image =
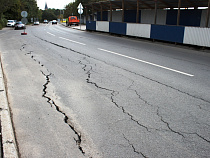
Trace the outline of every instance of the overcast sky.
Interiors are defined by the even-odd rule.
[[[39,8],[40,9],[44,9],[45,7],[45,3],[47,3],[48,8],[63,9],[64,9],[65,5],[69,4],[70,3],[76,1],[74,0],[37,0],[37,4]]]

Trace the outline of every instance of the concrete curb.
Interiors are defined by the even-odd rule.
[[[18,155],[16,143],[15,139],[14,132],[11,119],[9,106],[6,93],[4,81],[4,77],[2,69],[2,65],[1,54],[0,55],[0,110],[1,124],[2,138],[2,142],[3,148],[2,146],[3,152],[3,158],[18,158]]]
[[[80,26],[76,26],[70,27],[72,26],[65,26],[67,25],[63,23],[59,23],[62,25],[66,27],[78,30],[82,31],[86,31],[86,27],[84,30],[84,28],[80,29]],[[85,25],[82,25],[83,28]]]

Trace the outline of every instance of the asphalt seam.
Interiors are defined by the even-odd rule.
[[[1,155],[5,158],[18,158],[18,152],[15,138],[14,131],[12,123],[10,110],[8,101],[5,87],[4,80],[4,76],[2,66],[1,53],[0,55],[0,90],[1,88],[0,97],[0,109],[1,125],[2,143],[3,155]]]

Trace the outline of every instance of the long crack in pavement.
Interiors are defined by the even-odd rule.
[[[43,94],[42,96],[48,100],[47,102],[52,106],[50,107],[54,106],[58,112],[62,114],[64,117],[64,121],[74,132],[77,136],[77,140],[75,137],[74,139],[76,142],[76,144],[81,152],[82,152],[83,155],[85,155],[85,151],[82,149],[81,144],[82,140],[81,137],[82,137],[81,135],[75,128],[70,121],[70,120],[66,114],[65,112],[61,111],[59,107],[55,102],[55,101],[51,99],[51,98],[47,96],[47,87],[50,82],[50,75],[52,74],[45,75],[47,74],[43,74],[45,73],[41,71],[43,75],[44,75],[46,79],[46,83],[42,86],[44,87],[43,90]]]
[[[60,109],[58,105],[57,105],[53,99],[48,96],[47,95],[47,87],[50,82],[50,76],[52,75],[51,73],[47,74],[46,74],[42,71],[40,70],[42,74],[46,78],[46,82],[47,83],[43,84],[43,92],[42,97],[46,98],[47,100],[47,104],[48,102],[51,106],[52,107],[54,106],[56,110],[64,116],[64,121],[71,129],[77,136],[78,137],[73,139],[75,140],[77,146],[81,153],[85,156],[85,152],[81,146],[82,138],[81,134],[76,129],[73,124],[70,120],[68,116],[67,117],[66,113],[61,110]],[[32,54],[33,51],[30,51],[24,55],[30,55],[31,57],[34,61],[39,63],[42,67],[45,65],[41,64],[41,62],[36,60]],[[24,47],[25,49],[26,44],[24,44],[22,45],[20,50],[23,51]],[[47,71],[49,72],[48,68]]]

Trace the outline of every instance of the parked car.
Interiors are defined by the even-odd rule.
[[[57,24],[57,22],[58,21],[54,20],[52,21],[52,25],[55,24]]]
[[[43,24],[44,22],[44,24],[48,24],[48,20],[44,20]]]
[[[7,22],[7,26],[10,27],[14,27],[15,25],[15,20],[8,20]]]
[[[35,25],[39,25],[39,21],[35,21],[34,24]]]
[[[68,17],[68,21],[66,23],[67,26],[71,25],[69,26],[73,25],[78,26],[80,21],[77,17],[78,16],[70,16]]]
[[[19,22],[16,22],[15,26],[15,30],[22,29],[26,29],[25,23],[24,25],[21,21],[17,21]]]

